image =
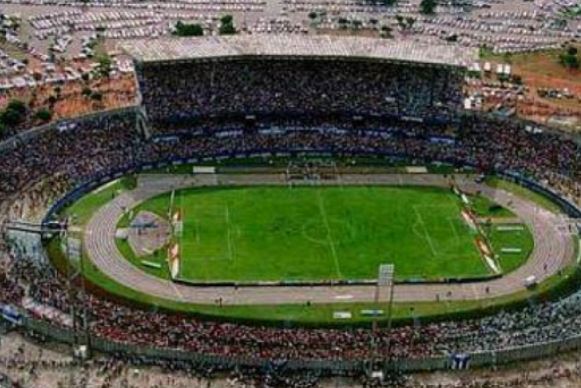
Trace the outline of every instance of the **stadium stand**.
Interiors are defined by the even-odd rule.
[[[476,52],[445,46],[423,46],[389,43],[374,39],[348,38],[263,36],[258,38],[252,37],[210,38],[198,40],[179,40],[131,43],[124,46],[126,51],[135,57],[143,104],[155,132],[163,132],[211,116],[246,118],[250,121],[267,116],[290,117],[334,114],[349,119],[362,115],[405,117],[415,120],[433,119],[448,120],[463,104],[462,88],[464,71],[468,62]]]
[[[256,150],[332,150],[337,153],[374,152],[411,157],[417,160],[443,160],[480,165],[482,169],[498,169],[519,171],[560,189],[562,193],[579,202],[580,187],[572,178],[579,175],[579,145],[548,134],[532,134],[506,123],[482,122],[474,123],[471,130],[461,131],[458,141],[445,145],[431,142],[421,135],[426,132],[419,123],[414,128],[393,126],[389,131],[377,131],[373,135],[347,130],[323,130],[314,128],[284,131],[275,135],[256,132],[241,137],[197,136],[178,142],[163,142],[141,138],[134,128],[134,112],[105,116],[69,124],[66,131],[55,127],[42,133],[1,156],[2,186],[2,207],[11,206],[12,215],[35,206],[43,207],[75,185],[122,169],[129,170],[140,164],[180,157],[221,155],[250,152]],[[370,332],[362,329],[353,331],[281,329],[206,322],[160,313],[147,312],[120,306],[92,295],[90,301],[93,318],[91,330],[95,336],[119,342],[194,350],[208,354],[327,360],[354,360],[369,356]],[[479,321],[449,322],[422,326],[419,337],[413,327],[398,328],[395,334],[398,357],[419,357],[457,351],[480,351],[545,341],[576,335],[580,317],[578,293],[557,303],[535,306],[513,313],[502,313]],[[39,269],[18,258],[20,250],[14,248],[4,255],[1,302],[18,306],[25,294],[37,301],[66,313],[71,303],[81,303],[61,291],[65,285],[57,273],[45,268]],[[40,194],[46,186],[38,184],[55,181],[53,195]]]
[[[189,61],[164,64],[144,63],[139,71],[144,104],[155,135],[147,138],[136,125],[140,111],[131,109],[74,120],[48,127],[4,144],[0,159],[0,223],[16,218],[41,217],[53,202],[81,184],[162,162],[202,157],[247,155],[258,152],[328,152],[338,155],[377,154],[406,159],[418,163],[437,161],[473,166],[480,172],[511,171],[551,188],[575,204],[581,204],[581,146],[576,142],[548,132],[527,130],[526,125],[513,121],[499,121],[481,116],[457,117],[445,124],[421,122],[433,109],[452,114],[459,100],[461,74],[438,67],[370,61],[282,60],[236,58],[228,61]],[[373,357],[372,338],[383,348],[392,340],[395,359],[413,359],[497,350],[581,337],[581,291],[557,301],[532,305],[517,311],[497,313],[487,318],[398,327],[388,336],[388,331],[318,329],[280,328],[216,322],[123,306],[92,293],[88,301],[91,314],[90,333],[95,338],[117,344],[184,350],[226,360],[234,356],[258,361],[287,360],[303,362],[326,361],[333,367]],[[51,267],[35,266],[26,259],[26,248],[0,244],[0,303],[17,307],[22,313],[66,330],[67,325],[33,313],[22,304],[27,298],[68,315],[70,307],[83,305],[80,296],[62,292],[67,281]],[[347,112],[361,116],[356,120],[344,120]],[[260,53],[263,46],[248,48],[248,52]],[[258,114],[249,126],[246,114]],[[388,89],[393,101],[380,92]],[[287,115],[295,108],[301,115]],[[332,55],[343,46],[333,46]],[[378,117],[387,112],[391,118]]]

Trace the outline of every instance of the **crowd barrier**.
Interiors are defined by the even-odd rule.
[[[130,358],[134,357],[143,360],[185,361],[190,363],[194,366],[204,366],[222,369],[232,369],[239,367],[268,368],[270,364],[284,362],[284,367],[291,371],[304,371],[308,370],[325,375],[343,375],[353,373],[365,373],[368,360],[349,361],[345,360],[275,360],[256,357],[223,356],[204,354],[177,349],[142,346],[116,342],[111,341],[97,337],[91,337],[89,343],[91,350]],[[559,340],[503,349],[460,354],[468,361],[467,367],[483,367],[503,365],[511,363],[544,358],[567,352],[581,349],[581,336],[575,336]],[[445,354],[440,356],[417,358],[401,358],[385,360],[386,366],[402,372],[417,372],[449,369],[454,368],[454,359],[458,354]],[[46,339],[68,344],[75,344],[79,338],[83,338],[86,333],[79,333],[75,334],[71,331],[31,317],[24,317],[22,326],[27,330]]]
[[[546,197],[558,205],[563,211],[567,215],[572,218],[577,219],[581,218],[581,209],[573,202],[565,198],[559,193],[550,188],[544,186],[515,172],[497,172],[497,175],[504,179],[518,184],[530,190]]]

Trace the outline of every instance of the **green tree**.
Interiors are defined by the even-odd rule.
[[[103,95],[99,92],[95,92],[91,94],[91,99],[95,101],[102,101]]]
[[[435,10],[437,6],[437,1],[435,0],[422,0],[420,4],[420,13],[427,15],[435,14]]]
[[[381,37],[387,38],[391,38],[393,37],[392,33],[393,29],[389,26],[384,25],[381,27],[381,31],[380,33]]]
[[[23,115],[27,114],[26,113],[26,106],[23,101],[17,100],[11,100],[8,104],[6,108],[6,110],[13,110]]]
[[[107,54],[106,53],[101,55],[97,58],[97,61],[98,65],[96,69],[98,74],[102,77],[109,77],[110,74],[112,70],[112,61],[111,57]]]
[[[84,87],[82,91],[82,95],[85,97],[90,97],[92,93],[92,90],[88,87]]]
[[[191,36],[203,36],[204,32],[203,27],[199,24],[188,24],[178,21],[175,26],[176,30],[175,35],[184,37]]]
[[[222,25],[227,24],[233,24],[233,16],[228,14],[221,17],[220,21]]]
[[[2,112],[0,116],[0,122],[7,127],[14,127],[24,122],[26,115],[16,110],[8,108]]]
[[[35,113],[35,118],[43,122],[47,122],[51,120],[52,116],[52,112],[49,110],[45,108],[43,108]]]
[[[573,46],[569,46],[560,56],[560,63],[565,67],[571,69],[578,69],[580,66],[580,61],[578,55],[578,49]]]
[[[222,35],[231,35],[236,34],[237,31],[236,31],[235,27],[231,24],[224,24],[220,26],[219,30],[219,34]]]
[[[395,17],[399,27],[401,28],[399,29],[404,29],[405,27],[404,17],[401,15],[397,14]]]
[[[229,35],[236,34],[237,32],[235,27],[234,26],[233,21],[233,17],[230,15],[224,15],[220,20],[219,34],[222,35]]]

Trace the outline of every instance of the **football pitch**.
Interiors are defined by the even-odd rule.
[[[176,192],[174,208],[180,210],[184,221],[183,232],[179,240],[181,255],[180,278],[191,281],[300,281],[376,279],[379,264],[395,263],[397,279],[437,279],[447,277],[471,277],[491,274],[482,260],[474,242],[474,234],[461,218],[461,205],[457,197],[447,189],[419,187],[368,187],[362,186],[320,187],[265,187],[201,188],[187,189]],[[171,195],[167,194],[148,201],[146,207],[160,214],[167,214]]]

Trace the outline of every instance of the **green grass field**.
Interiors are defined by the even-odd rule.
[[[395,263],[397,278],[436,279],[446,277],[470,277],[490,274],[474,244],[474,235],[460,218],[461,204],[453,194],[446,189],[411,187],[351,187],[303,187],[299,188],[273,187],[190,189],[179,191],[176,195],[176,209],[181,209],[184,220],[184,231],[180,240],[182,260],[180,276],[186,280],[207,281],[231,280],[248,281],[358,279],[372,279],[376,277],[378,266],[383,263]],[[164,215],[169,207],[169,194],[152,199],[139,207]]]
[[[378,308],[374,303],[348,303],[305,306],[301,304],[294,305],[238,306],[195,305],[160,299],[140,293],[114,281],[99,271],[89,260],[85,260],[84,274],[92,287],[141,306],[151,306],[156,309],[165,309],[208,316],[214,319],[238,319],[261,323],[266,322],[305,325],[345,325],[364,324],[370,322],[370,317],[359,316],[359,310],[366,308]],[[556,276],[543,283],[533,291],[525,290],[501,298],[453,302],[395,303],[393,316],[397,322],[404,322],[414,316],[429,321],[446,316],[465,316],[480,315],[522,303],[526,299],[552,292],[556,292],[567,277],[575,270],[571,266],[560,276]],[[115,194],[130,189],[134,183],[124,178],[105,188],[88,194],[67,208],[61,213],[74,216],[75,224],[82,230],[90,215],[108,202]],[[514,255],[500,256],[500,263],[505,273],[521,265],[526,259],[526,252],[534,246],[529,230],[513,233],[496,233],[494,226],[489,233],[491,243],[495,250],[504,247],[515,247],[520,243],[524,253],[518,257]],[[169,196],[161,196],[139,206],[138,209],[151,209],[166,217],[169,203]],[[54,239],[47,247],[52,262],[62,271],[64,267],[64,258],[58,239]],[[135,258],[127,243],[122,250],[127,259],[146,272],[162,277],[167,277],[167,267],[157,271],[140,265],[140,260]],[[333,321],[332,313],[337,310],[353,312],[353,320],[346,322]],[[472,198],[476,212],[481,216],[487,216],[490,203]],[[530,197],[539,202],[534,193],[517,187],[519,196]],[[498,217],[513,217],[506,209],[488,215]],[[119,221],[121,226],[128,226],[129,220],[125,217]],[[164,258],[147,258],[162,263]],[[123,244],[122,240],[117,240],[118,245]],[[498,184],[499,180],[493,179],[493,183]],[[422,263],[418,263],[418,268],[422,268]],[[201,194],[206,190],[198,190]]]

